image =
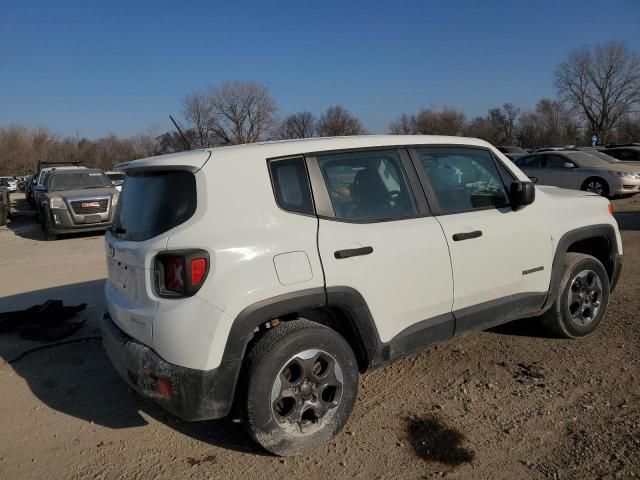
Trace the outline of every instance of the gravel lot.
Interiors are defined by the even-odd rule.
[[[0,479],[52,478],[213,478],[218,479],[303,478],[414,479],[432,478],[471,479],[557,478],[568,479],[640,477],[640,331],[637,313],[640,309],[640,197],[613,201],[623,236],[625,251],[623,274],[603,324],[593,336],[575,342],[547,337],[534,320],[516,322],[488,332],[467,336],[431,349],[361,378],[359,400],[345,429],[332,443],[300,457],[282,459],[270,456],[256,448],[233,419],[191,424],[178,420],[130,391],[111,368],[98,341],[92,340],[35,352],[14,363],[7,362],[35,343],[7,334],[0,336]],[[0,311],[27,307],[51,297],[94,305],[86,313],[88,323],[75,336],[97,335],[97,321],[103,310],[102,286],[105,275],[103,236],[85,235],[45,243],[22,195],[13,195],[18,212],[8,227],[0,227]]]

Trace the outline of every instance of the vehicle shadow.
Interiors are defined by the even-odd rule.
[[[50,298],[63,300],[67,304],[89,303],[94,305],[86,325],[68,339],[90,338],[72,343],[34,351],[9,364],[27,350],[43,344],[22,339],[17,333],[0,333],[0,369],[11,369],[25,381],[34,395],[47,406],[67,415],[113,429],[123,429],[147,425],[149,417],[197,440],[226,449],[260,455],[268,455],[249,439],[241,425],[229,419],[199,422],[186,422],[181,420],[141,397],[128,387],[113,368],[105,354],[99,337],[99,319],[104,309],[103,294],[104,280],[96,280],[16,295],[0,299],[0,312],[26,308]]]
[[[515,320],[486,330],[487,332],[502,335],[527,337],[544,338],[550,339],[559,338],[545,328],[539,318],[533,317]]]
[[[640,212],[617,212],[613,214],[618,224],[620,230],[625,231],[640,231]]]

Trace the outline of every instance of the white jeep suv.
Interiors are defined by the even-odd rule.
[[[116,167],[127,175],[112,230],[106,237],[109,278],[105,287],[107,310],[102,323],[104,348],[116,369],[133,388],[185,420],[219,419],[238,406],[250,435],[267,450],[279,455],[291,455],[329,439],[345,425],[356,398],[359,375],[424,348],[474,330],[481,330],[520,318],[537,316],[560,336],[572,338],[590,334],[602,320],[621,268],[622,241],[608,201],[591,193],[536,186],[511,162],[489,143],[471,138],[427,136],[363,136],[274,142],[192,151],[129,162]]]

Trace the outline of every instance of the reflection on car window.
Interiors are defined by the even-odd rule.
[[[492,157],[488,151],[468,148],[442,148],[428,147],[416,149],[419,160],[437,200],[440,214],[461,212],[479,208],[507,206],[509,202],[505,186]]]
[[[334,210],[336,218],[348,220],[365,220],[369,221],[397,219],[415,216],[417,212],[405,175],[398,152],[394,150],[384,150],[326,155],[318,156],[318,163],[326,183]]]

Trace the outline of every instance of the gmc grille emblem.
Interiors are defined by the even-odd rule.
[[[97,202],[86,202],[81,204],[82,208],[98,207],[100,206],[99,202],[95,201]]]

